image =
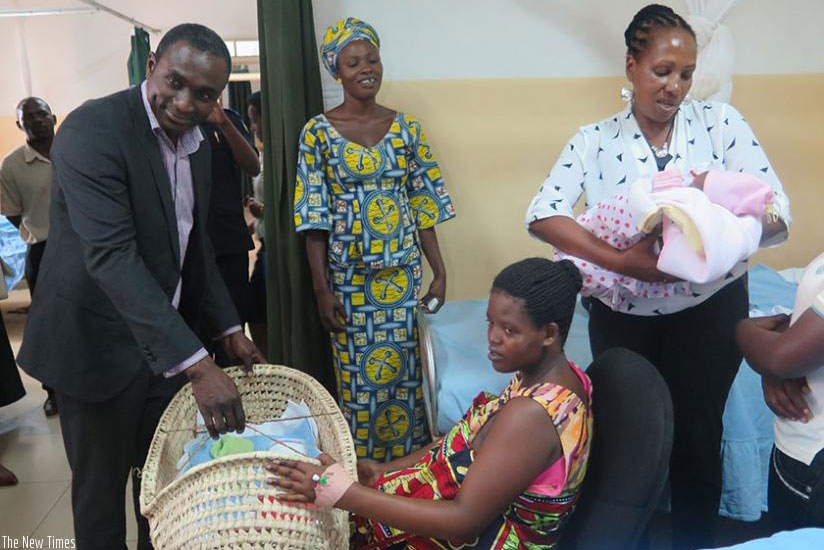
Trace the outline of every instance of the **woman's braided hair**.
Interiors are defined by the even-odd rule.
[[[525,312],[536,326],[541,327],[554,322],[559,326],[563,344],[566,340],[573,317],[577,295],[582,286],[582,277],[576,266],[569,260],[554,262],[544,258],[536,258],[523,259],[507,267],[498,274],[493,283],[492,291],[501,291],[513,297],[523,299]]]
[[[627,54],[636,57],[650,45],[650,36],[656,31],[663,28],[672,29],[682,29],[695,38],[695,33],[689,24],[669,7],[658,4],[649,4],[636,13],[632,21],[624,32]]]

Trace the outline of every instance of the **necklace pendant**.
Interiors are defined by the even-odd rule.
[[[666,147],[662,147],[661,149],[653,148],[654,153],[657,158],[664,158],[669,155],[668,154],[668,148]]]

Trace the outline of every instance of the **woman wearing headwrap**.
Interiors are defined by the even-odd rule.
[[[456,215],[419,121],[411,116],[379,105],[376,101],[382,78],[379,37],[371,25],[350,17],[328,28],[320,51],[325,68],[343,85],[344,103],[308,121],[300,136],[294,208],[296,230],[307,232],[306,245],[321,321],[331,334],[339,400],[352,432],[358,457],[386,461],[403,456],[431,441],[425,416],[416,317],[418,305],[427,313],[435,313],[445,301],[446,275],[433,226]],[[421,248],[434,274],[427,294],[421,299]]]

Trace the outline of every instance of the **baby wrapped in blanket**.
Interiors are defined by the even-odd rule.
[[[577,217],[578,223],[600,239],[620,250],[632,247],[658,226],[662,225],[662,239],[657,265],[658,270],[683,280],[675,283],[649,283],[607,270],[581,259],[556,250],[556,259],[568,259],[574,262],[581,272],[584,279],[582,294],[599,299],[614,309],[632,297],[663,298],[678,295],[692,295],[691,283],[707,283],[725,276],[735,264],[750,257],[758,249],[762,230],[761,220],[773,201],[773,192],[767,184],[749,174],[715,170],[705,173],[702,190],[692,185],[695,177],[672,170],[657,173],[651,178],[639,178],[625,194],[618,194],[597,203]]]

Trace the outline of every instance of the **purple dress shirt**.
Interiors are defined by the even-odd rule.
[[[190,159],[190,155],[196,152],[204,138],[199,127],[195,127],[178,136],[177,144],[173,143],[159,124],[148,101],[146,80],[141,85],[141,94],[150,126],[156,138],[171,187],[171,192],[176,215],[179,243],[181,273],[194,223],[194,211],[195,201]],[[200,348],[197,352],[181,363],[164,372],[164,376],[169,377],[178,374],[207,356],[206,348]],[[177,309],[180,301],[183,280],[179,278],[171,304]],[[242,329],[237,325],[226,330],[220,337],[226,336]]]

